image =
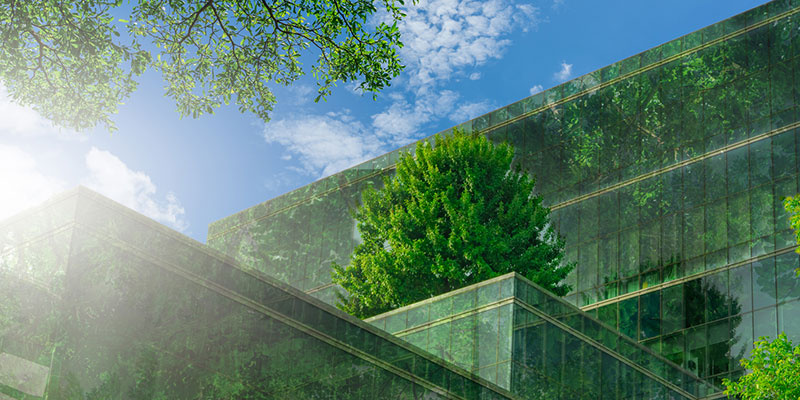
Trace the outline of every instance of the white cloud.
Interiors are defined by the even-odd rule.
[[[326,176],[380,154],[386,149],[405,145],[430,133],[422,131],[425,125],[445,117],[461,122],[490,110],[492,106],[487,102],[471,102],[459,104],[460,94],[452,90],[444,90],[440,88],[455,76],[464,76],[471,80],[481,79],[480,71],[464,71],[483,64],[488,60],[500,58],[511,41],[506,37],[515,29],[527,30],[538,26],[538,9],[528,4],[516,4],[498,0],[421,0],[404,10],[407,15],[398,25],[404,47],[400,49],[400,56],[407,65],[406,72],[394,84],[402,90],[385,94],[392,101],[383,110],[371,116],[371,125],[358,123],[349,114],[301,115],[269,123],[264,129],[264,137],[268,143],[278,143],[286,147],[287,154],[300,163],[300,172],[311,175]],[[353,92],[354,84],[346,86]],[[386,18],[385,14],[376,18]]]
[[[513,15],[513,22],[522,27],[522,32],[527,32],[531,28],[535,29],[540,21],[538,18],[539,9],[529,4],[519,4],[515,6],[516,11]]]
[[[287,90],[291,93],[290,102],[293,105],[302,105],[307,103],[311,101],[316,96],[316,92],[312,86],[303,84],[299,84],[295,85],[290,85]]]
[[[286,147],[291,154],[296,155],[302,167],[300,172],[321,177],[327,176],[382,154],[382,148],[383,142],[373,135],[368,134],[362,124],[353,120],[349,115],[330,113],[324,116],[308,115],[298,115],[291,119],[274,120],[266,124],[263,132],[265,140],[269,143],[278,143]]]
[[[35,159],[32,155],[17,147],[0,144],[0,182],[2,182],[2,195],[0,195],[0,220],[4,219],[44,201],[56,193],[63,191],[66,187],[66,183],[62,180],[46,176],[40,172]]]
[[[418,133],[418,128],[423,124],[430,121],[430,115],[417,115],[415,109],[418,107],[413,107],[404,100],[394,102],[385,110],[372,116],[372,125],[376,130],[376,134],[385,140],[390,137],[394,137],[391,141],[399,144],[407,141]]]
[[[324,115],[296,115],[291,118],[272,121],[264,127],[264,138],[269,143],[277,143],[286,147],[286,154],[280,157],[285,160],[297,160],[299,167],[291,166],[287,168],[303,174],[319,177],[327,176],[373,158],[383,153],[388,149],[400,147],[424,136],[420,131],[423,125],[437,118],[448,116],[455,121],[461,122],[492,109],[488,102],[468,103],[457,105],[460,95],[450,89],[421,94],[416,97],[413,104],[400,97],[395,97],[393,103],[385,110],[372,116],[372,126],[368,128],[351,116],[347,110],[342,113],[328,113]]]
[[[538,84],[533,86],[529,89],[530,94],[533,95],[542,91],[543,90],[543,86]]]
[[[449,90],[444,90],[437,92],[422,92],[417,94],[413,105],[403,99],[396,100],[384,111],[372,116],[372,124],[375,129],[375,134],[388,144],[395,147],[407,144],[421,136],[420,128],[426,123],[449,114],[454,108],[460,96],[457,92]]]
[[[12,101],[4,85],[0,84],[0,117],[0,135],[7,134],[17,136],[53,136],[59,139],[80,140],[86,140],[86,135],[71,130],[60,128],[55,126],[48,120],[43,117],[36,111],[29,107],[22,106]]]
[[[399,27],[404,45],[400,52],[402,59],[407,60],[411,86],[417,88],[436,84],[433,82],[447,80],[462,67],[480,65],[492,58],[500,58],[503,52],[510,42],[505,36],[518,27],[525,31],[538,25],[538,9],[528,4],[520,5],[509,4],[499,0],[478,1],[474,0],[421,0],[417,4],[406,9],[407,16],[400,22]]]
[[[564,4],[565,0],[553,0],[552,8],[554,9],[558,9],[559,8]]]
[[[92,147],[85,157],[85,161],[89,174],[82,182],[85,186],[153,219],[171,226],[180,231],[184,231],[188,226],[184,219],[185,211],[174,194],[169,192],[162,201],[156,198],[156,187],[152,182],[149,176],[143,172],[132,170],[116,156],[109,152]]]
[[[454,122],[459,123],[467,121],[481,115],[495,108],[489,101],[483,101],[481,102],[473,102],[460,104],[455,110],[450,113],[450,119]]]
[[[573,64],[568,64],[565,62],[561,62],[561,68],[558,72],[554,73],[553,78],[559,82],[563,82],[569,79],[572,75],[572,70]]]

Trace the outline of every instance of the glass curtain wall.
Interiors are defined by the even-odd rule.
[[[485,133],[494,142],[508,142],[516,146],[516,162],[537,178],[537,190],[552,209],[552,221],[566,240],[567,260],[578,263],[567,282],[574,287],[567,300],[597,314],[597,318],[713,382],[742,373],[737,360],[748,353],[754,338],[783,331],[800,341],[800,327],[789,316],[798,311],[797,285],[790,279],[796,246],[781,199],[797,193],[800,168],[800,11],[798,1],[777,0],[692,33],[459,125],[462,130]],[[330,261],[344,262],[359,239],[349,212],[358,203],[361,186],[391,174],[397,151],[210,225],[209,244],[248,265],[253,265],[271,274],[304,273],[303,289],[331,302]],[[302,251],[306,239],[318,244],[311,253]],[[291,225],[293,229],[269,231],[270,227]]]
[[[637,398],[694,399],[718,391],[693,374],[593,318],[515,273],[511,273],[367,319],[372,324],[503,387],[524,398],[562,399],[633,399]]]
[[[336,399],[509,398],[509,393],[305,294],[264,275],[243,270],[226,257],[86,189],[78,189],[66,200],[0,226],[3,245],[0,255],[0,393],[0,398],[25,399],[51,398],[68,399],[177,398],[190,399],[249,398],[253,399],[300,398]]]
[[[537,178],[537,190],[554,210],[553,218],[568,243],[568,257],[580,264],[569,280],[575,289],[570,298],[578,305],[590,304],[684,276],[766,254],[792,245],[792,238],[780,202],[782,197],[797,192],[798,147],[796,94],[800,89],[798,20],[797,9],[788,1],[776,1],[690,34],[460,125],[461,129],[484,132],[492,141],[513,143],[518,154],[516,161]],[[209,229],[209,244],[253,267],[330,300],[330,262],[345,263],[359,238],[349,212],[357,206],[364,186],[381,185],[382,177],[391,175],[398,150],[212,224]]]

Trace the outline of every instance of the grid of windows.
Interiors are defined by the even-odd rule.
[[[202,245],[82,187],[70,193],[65,199],[0,224],[0,360],[0,398],[22,399],[65,398],[161,398],[202,399],[235,398],[338,398],[359,399],[406,398],[511,398],[510,393],[477,379],[434,357],[271,278],[246,271]],[[55,275],[48,282],[37,278]]]
[[[439,296],[370,318],[366,321],[419,347],[506,389],[510,389],[511,355],[511,326],[513,315],[514,279],[512,275],[490,280]]]
[[[789,179],[798,172],[793,128],[797,123],[800,63],[799,17],[792,1],[775,1],[462,124],[461,129],[484,131],[494,142],[508,141],[517,147],[517,162],[538,178],[537,190],[555,210],[553,216],[562,234],[567,238],[568,259],[579,262],[579,269],[569,278],[575,289],[571,298],[576,304],[590,304],[719,263],[731,262],[786,245],[788,235],[780,207],[768,207],[798,188]],[[391,166],[405,147],[212,224],[209,229],[209,244],[242,262],[331,302],[335,299],[329,276],[331,262],[346,263],[358,236],[349,213],[358,203],[360,190],[367,184],[381,185],[381,178],[392,173]],[[749,221],[733,221],[742,207],[750,211]],[[760,218],[771,210],[775,215],[769,219]],[[724,214],[728,224],[716,223]],[[723,258],[722,248],[733,248]],[[771,194],[765,185],[773,183]]]
[[[459,125],[462,130],[483,132],[492,142],[508,142],[516,147],[516,163],[537,177],[537,190],[552,209],[552,221],[566,240],[567,259],[578,266],[567,279],[574,289],[566,299],[576,305],[594,309],[600,319],[696,373],[715,381],[739,374],[738,360],[761,333],[774,335],[777,328],[800,336],[800,325],[780,316],[800,310],[792,290],[780,287],[795,242],[781,200],[798,192],[800,176],[800,6],[796,0],[777,0]],[[209,228],[209,244],[240,260],[333,302],[333,291],[327,272],[332,261],[343,263],[359,239],[349,212],[358,202],[360,187],[390,174],[398,155],[398,150],[216,223]],[[771,301],[755,277],[769,276],[762,264],[773,262],[775,290]],[[302,240],[313,242],[315,247],[303,248]],[[748,282],[747,290],[733,287]],[[750,299],[739,298],[739,293],[749,293]]]
[[[789,225],[789,219],[782,205],[782,199],[797,192],[796,140],[800,140],[795,130],[789,130],[727,152],[709,157],[556,210],[554,215],[568,244],[567,260],[577,261],[577,269],[569,279],[575,294],[571,296],[578,305],[586,305],[673,280],[685,277],[780,250],[794,245],[794,237]]]
[[[461,289],[370,318],[367,321],[411,343],[499,385],[524,398],[552,397],[597,399],[668,398],[681,399],[702,396],[717,390],[644,346],[590,317],[575,307],[516,274],[510,273],[497,278]],[[604,376],[599,370],[608,370]]]
[[[591,309],[591,313],[601,321],[617,329],[622,333],[639,341],[679,365],[719,385],[723,378],[735,377],[742,373],[739,360],[749,355],[754,340],[762,336],[776,337],[777,331],[785,331],[795,342],[800,341],[800,327],[795,316],[800,314],[800,282],[795,277],[795,270],[800,263],[797,253],[789,251],[776,256],[761,257],[756,261],[741,264],[691,280]]]

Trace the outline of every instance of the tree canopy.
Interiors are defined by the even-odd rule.
[[[764,337],[755,342],[751,358],[741,360],[742,366],[751,372],[743,376],[738,381],[733,382],[726,378],[722,381],[726,387],[725,394],[746,400],[787,399],[800,399],[800,346],[794,347],[791,341],[787,339],[786,334],[782,333],[773,342]]]
[[[790,214],[790,224],[795,233],[797,243],[800,245],[800,195],[795,196],[789,196],[784,199],[784,207]],[[796,271],[797,275],[800,276],[800,267]],[[800,247],[794,250],[800,254]]]
[[[325,97],[337,82],[358,81],[360,90],[374,93],[385,87],[403,69],[396,51],[401,45],[396,24],[404,15],[399,8],[403,0],[308,1],[222,0],[137,0],[129,7],[120,0],[90,0],[67,2],[60,0],[12,0],[0,2],[0,82],[17,103],[31,106],[58,125],[74,129],[85,129],[101,123],[112,130],[115,126],[110,117],[125,98],[137,88],[136,78],[149,68],[160,71],[166,83],[166,94],[175,100],[180,115],[199,116],[234,100],[242,112],[252,112],[266,121],[276,100],[267,83],[290,84],[304,73],[300,60],[303,52],[309,50],[319,57],[311,69],[318,82],[318,100]],[[128,19],[116,18],[127,13],[123,8],[130,8]]]
[[[348,291],[349,297],[340,294],[340,308],[361,318],[367,317],[510,272],[515,271],[558,295],[564,295],[571,289],[561,282],[575,265],[562,263],[564,243],[549,223],[549,209],[543,206],[541,198],[533,194],[534,180],[519,168],[511,168],[515,150],[508,144],[494,145],[481,135],[465,133],[455,130],[452,136],[435,136],[434,143],[419,142],[414,155],[405,152],[398,162],[395,176],[385,180],[382,190],[369,188],[363,192],[363,205],[354,213],[363,242],[355,248],[348,266],[333,265],[332,280]]]
[[[784,198],[784,207],[790,214],[790,224],[795,233],[798,244],[800,244],[800,195],[796,196],[791,196]],[[800,254],[800,248],[795,250]]]

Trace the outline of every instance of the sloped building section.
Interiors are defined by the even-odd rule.
[[[128,399],[177,398],[186,399],[259,398],[378,399],[480,398],[493,399],[511,398],[511,394],[369,325],[262,274],[241,269],[231,259],[92,192],[81,187],[0,225],[2,252],[0,258],[0,397],[16,399],[66,399],[79,398]]]
[[[517,274],[511,273],[370,318],[366,321],[404,339],[525,398],[620,399],[638,398],[683,399],[701,398],[719,391],[692,373],[683,369]]]

